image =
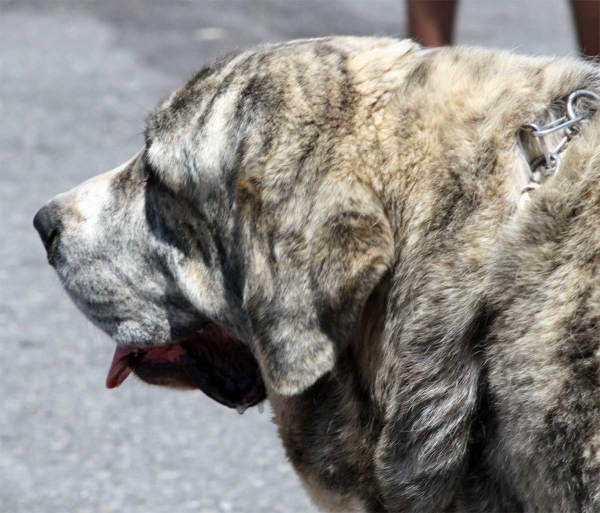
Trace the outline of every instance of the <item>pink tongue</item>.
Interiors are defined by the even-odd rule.
[[[128,364],[128,356],[131,352],[131,349],[125,348],[117,347],[114,354],[108,373],[106,380],[106,388],[111,389],[118,387],[124,382],[131,372],[131,370]]]

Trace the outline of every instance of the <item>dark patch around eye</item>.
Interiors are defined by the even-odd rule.
[[[145,150],[144,155],[145,155],[150,148],[152,144],[152,138],[150,132],[150,128],[148,125],[144,131]]]
[[[140,166],[142,173],[145,177],[149,179],[156,178],[156,172],[150,163],[148,157],[148,152],[146,149],[141,156]]]
[[[141,160],[141,167],[144,169],[148,167],[149,166],[148,155],[148,149],[147,149],[142,153]]]

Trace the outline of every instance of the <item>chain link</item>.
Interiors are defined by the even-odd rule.
[[[558,173],[562,161],[560,155],[565,150],[572,138],[580,132],[581,124],[585,117],[576,111],[576,101],[584,96],[600,103],[600,95],[589,90],[582,89],[574,92],[569,95],[566,106],[566,115],[545,125],[540,126],[532,123],[523,126],[523,130],[529,133],[536,138],[543,153],[530,164],[530,183],[522,189],[522,192],[529,192],[537,189],[544,180]],[[549,150],[545,137],[563,130],[563,137],[553,150]]]

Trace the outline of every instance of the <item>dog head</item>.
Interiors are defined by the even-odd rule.
[[[347,345],[363,304],[392,263],[392,233],[380,202],[355,171],[333,155],[346,143],[356,94],[345,72],[345,53],[333,44],[314,40],[232,54],[205,69],[172,95],[148,118],[145,147],[128,163],[51,200],[35,217],[34,223],[46,247],[49,260],[78,309],[116,341],[117,347],[106,384],[115,388],[132,372],[148,383],[200,389],[219,402],[234,407],[251,406],[266,398],[265,384],[282,395],[300,393],[333,368],[338,353]],[[322,86],[318,91],[309,86],[317,77]]]

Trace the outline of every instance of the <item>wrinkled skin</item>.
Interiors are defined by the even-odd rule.
[[[525,198],[519,192],[527,182],[527,163],[536,157],[534,145],[518,141],[522,125],[558,116],[567,95],[580,87],[600,91],[599,66],[567,59],[532,59],[499,52],[460,48],[428,51],[409,41],[361,38],[330,38],[263,47],[226,56],[173,93],[148,119],[145,148],[121,169],[99,176],[52,200],[35,221],[64,287],[84,314],[114,338],[118,346],[106,385],[117,386],[132,372],[148,383],[198,389],[227,406],[246,408],[268,397],[289,458],[316,503],[327,511],[405,512],[474,511],[597,511],[600,506],[600,333],[600,193],[600,119],[586,103],[584,131],[570,146],[559,176]]]
[[[240,312],[240,297],[225,296],[229,286],[223,278],[223,268],[213,264],[219,255],[210,236],[193,245],[186,239],[185,230],[206,231],[206,224],[180,222],[189,216],[185,203],[173,200],[173,196],[147,168],[146,153],[142,151],[122,167],[88,181],[70,192],[55,198],[48,207],[58,233],[48,245],[48,260],[56,269],[66,289],[80,309],[96,324],[113,337],[120,347],[136,348],[135,353],[126,355],[127,364],[140,378],[149,383],[186,388],[199,388],[216,400],[231,407],[255,405],[266,397],[258,367],[248,347],[239,340],[243,318]],[[180,289],[190,272],[195,279],[202,278],[203,302],[200,308]],[[176,354],[172,350],[161,359],[154,348],[177,343],[186,350]],[[216,332],[213,326],[218,326],[237,336]],[[233,362],[224,367],[222,359]]]
[[[182,261],[184,248],[169,243],[160,234],[162,219],[152,214],[154,207],[148,199],[152,193],[139,155],[123,168],[92,179],[72,191],[53,200],[50,206],[52,216],[60,220],[60,235],[53,241],[48,257],[75,302],[89,318],[122,345],[160,345],[180,336],[188,330],[199,329],[209,320],[183,297],[177,286],[175,277],[177,262]]]

